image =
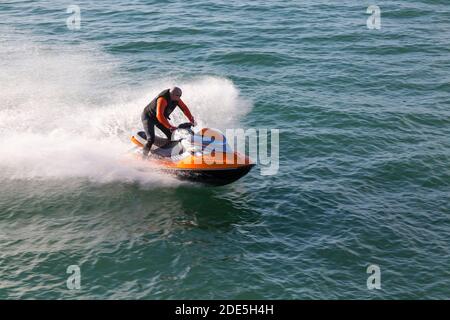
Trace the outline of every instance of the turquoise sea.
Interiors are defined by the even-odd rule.
[[[450,9],[448,0],[374,1],[280,1],[239,1],[63,0],[22,1],[2,0],[0,10],[0,299],[450,299]],[[280,129],[279,171],[273,175],[261,175],[261,165],[234,184],[213,189],[182,182],[161,174],[137,171],[120,160],[130,146],[129,135],[141,127],[140,112],[154,95],[174,84],[183,88],[183,98],[202,127]],[[370,4],[380,7],[380,29],[370,29],[366,23]],[[369,265],[379,266],[381,289],[367,289]],[[70,265],[80,268],[80,289],[67,287]],[[66,23],[75,14],[79,8],[80,25]],[[171,121],[181,123],[183,116],[177,113]]]

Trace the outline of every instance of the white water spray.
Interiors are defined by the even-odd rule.
[[[183,98],[196,118],[199,126],[223,128],[236,126],[240,118],[250,110],[250,103],[239,97],[239,92],[230,80],[216,77],[203,77],[188,81],[166,79],[158,83],[150,81],[133,87],[123,84],[127,82],[118,71],[120,63],[97,48],[75,47],[56,47],[39,45],[28,40],[19,41],[1,37],[0,68],[0,176],[4,179],[47,179],[77,177],[86,178],[96,182],[122,181],[149,184],[173,184],[175,180],[162,174],[144,173],[138,168],[123,160],[124,155],[131,146],[129,138],[136,130],[141,129],[140,114],[144,106],[160,91],[173,85],[183,87]],[[172,123],[177,124],[185,121],[181,112],[177,111],[172,118]]]

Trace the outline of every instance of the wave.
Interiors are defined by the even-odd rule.
[[[160,174],[150,173],[143,174],[140,170],[123,162],[123,156],[131,146],[129,142],[130,134],[141,128],[140,115],[143,108],[157,93],[170,86],[177,85],[183,88],[185,100],[200,125],[225,129],[237,126],[240,120],[251,108],[251,103],[241,97],[239,91],[229,79],[219,77],[205,76],[189,79],[165,79],[143,83],[133,80],[133,74],[122,75],[120,61],[96,47],[81,45],[59,46],[42,44],[31,40],[29,35],[1,37],[0,68],[0,144],[2,148],[0,155],[0,178],[15,179],[83,177],[96,182],[125,181],[148,183],[175,183],[171,179]],[[184,121],[183,115],[178,110],[171,119],[174,124]]]

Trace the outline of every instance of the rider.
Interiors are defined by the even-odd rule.
[[[164,90],[157,96],[145,107],[141,117],[147,138],[147,142],[143,150],[143,156],[147,157],[154,142],[155,138],[155,126],[161,130],[166,136],[168,140],[171,140],[171,134],[177,128],[171,125],[168,120],[170,120],[170,115],[178,105],[182,111],[192,124],[195,125],[195,121],[188,108],[181,99],[182,91],[179,87],[172,87],[174,88]]]

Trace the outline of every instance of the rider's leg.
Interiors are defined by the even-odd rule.
[[[146,135],[147,139],[147,143],[145,145],[143,149],[143,157],[147,157],[150,151],[155,139],[155,123],[149,118],[147,118],[142,120],[143,125]]]
[[[157,123],[156,125],[164,134],[167,138],[168,141],[171,141],[172,132],[167,128],[162,125],[163,124]]]

